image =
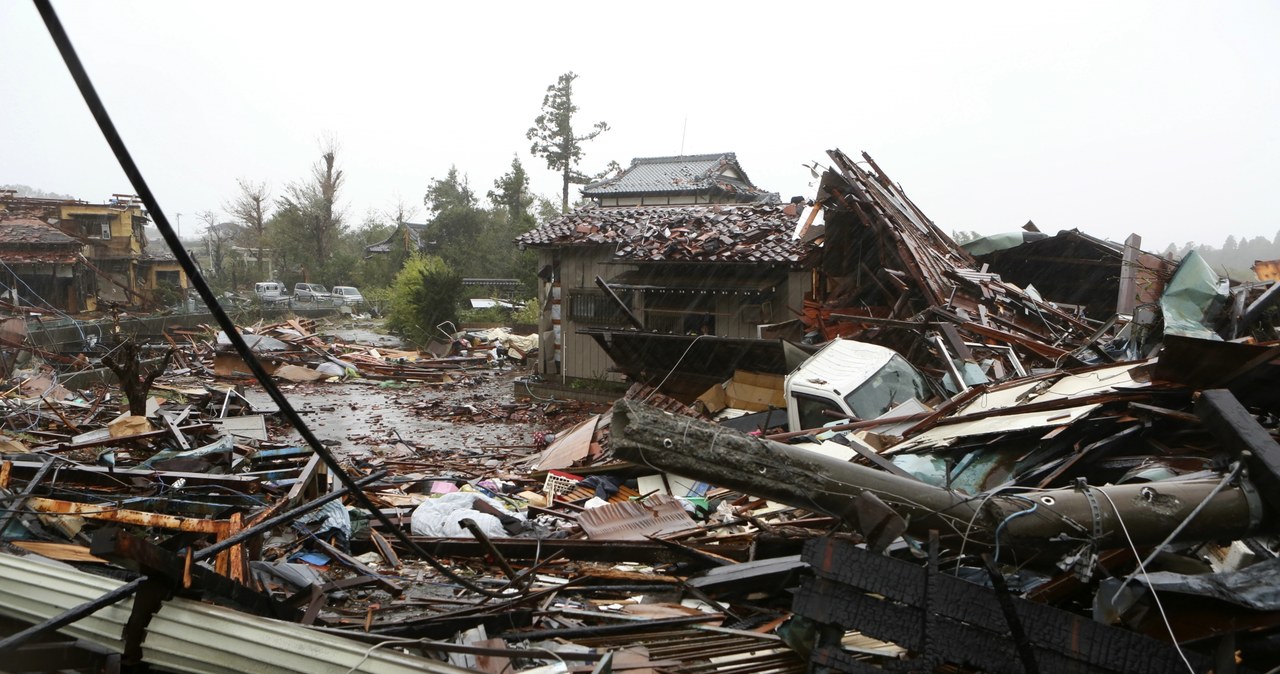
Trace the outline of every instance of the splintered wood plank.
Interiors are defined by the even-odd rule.
[[[107,561],[91,554],[88,547],[73,544],[37,541],[14,540],[9,542],[15,546],[51,559],[68,562],[103,563],[107,563]]]

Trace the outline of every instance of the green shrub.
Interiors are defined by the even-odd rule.
[[[533,298],[528,301],[524,307],[513,314],[512,318],[513,324],[537,325],[539,324],[541,313],[541,309],[537,298]]]
[[[465,309],[460,312],[460,320],[466,323],[487,324],[497,324],[504,325],[509,323],[511,311],[500,307],[491,307],[487,308],[475,308]]]
[[[409,260],[397,275],[392,285],[387,327],[400,335],[406,340],[420,347],[435,339],[442,339],[445,335],[436,327],[445,322],[458,323],[458,304],[462,294],[462,278],[452,270],[437,256],[415,256]],[[445,325],[444,331],[448,332],[452,329]]]

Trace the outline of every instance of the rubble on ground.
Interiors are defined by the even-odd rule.
[[[212,671],[255,671],[254,659],[281,671],[659,671],[713,673],[828,671],[1079,672],[1268,671],[1280,663],[1280,608],[1275,599],[1280,513],[1280,339],[1275,330],[1275,282],[1224,285],[1194,257],[1132,269],[1107,316],[1008,281],[950,241],[868,157],[856,164],[837,150],[819,190],[826,293],[808,300],[795,327],[811,341],[856,340],[894,349],[933,383],[920,399],[887,399],[887,412],[866,418],[846,413],[797,429],[781,376],[744,368],[697,396],[638,381],[612,408],[538,398],[516,385],[535,342],[506,331],[457,335],[422,352],[335,338],[315,321],[297,319],[240,329],[262,365],[299,401],[320,393],[328,403],[305,411],[318,420],[355,414],[363,428],[309,447],[257,393],[246,362],[215,329],[174,329],[137,349],[137,372],[166,358],[138,415],[114,386],[63,386],[61,373],[89,362],[31,347],[7,351],[0,495],[0,625],[18,666],[64,646],[90,668],[144,662],[161,670]],[[28,641],[20,630],[65,614],[65,631]],[[358,493],[341,483],[322,457],[328,443]],[[418,430],[426,423],[452,428],[445,446]],[[478,439],[476,428],[514,428],[514,438]],[[1121,247],[1118,268],[1147,259]]]

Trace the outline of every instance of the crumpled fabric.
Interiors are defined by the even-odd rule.
[[[526,523],[524,514],[509,510],[502,502],[477,492],[454,492],[427,499],[414,510],[411,519],[411,532],[415,535],[433,537],[470,537],[471,533],[459,523],[462,519],[472,519],[486,536],[503,538],[512,535],[500,517],[474,509],[476,500],[482,500],[502,512],[521,527]]]
[[[310,530],[316,537],[327,540],[334,539],[338,549],[347,550],[353,529],[351,516],[345,506],[338,500],[333,500],[299,518],[298,523],[307,525]],[[320,523],[314,527],[309,527],[313,523]]]
[[[613,477],[602,475],[593,475],[587,477],[581,481],[579,486],[593,489],[597,498],[606,501],[620,491],[620,482]]]

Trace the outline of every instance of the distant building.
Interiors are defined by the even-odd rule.
[[[777,202],[778,194],[764,191],[753,185],[738,162],[735,153],[729,153],[639,158],[633,159],[630,167],[613,177],[592,183],[583,188],[582,195],[600,206],[631,206],[692,205],[714,203]]]
[[[17,197],[14,192],[0,192],[0,208],[5,216],[32,218],[53,226],[81,244],[81,261],[93,274],[93,280],[78,291],[84,294],[76,303],[83,310],[97,310],[99,299],[127,306],[142,306],[154,301],[157,287],[168,285],[184,290],[188,287],[188,279],[172,254],[166,250],[148,249],[145,228],[151,220],[136,197],[116,195],[106,203],[96,204],[76,200]]]
[[[410,254],[427,252],[432,244],[427,237],[428,224],[402,222],[397,225],[396,229],[388,238],[365,247],[365,255],[384,254],[397,250]]]
[[[85,298],[93,284],[93,274],[83,262],[82,254],[84,246],[81,242],[43,221],[32,218],[15,218],[0,217],[0,295],[0,302],[19,307],[28,307],[42,311],[52,309],[70,314],[83,311]]]

